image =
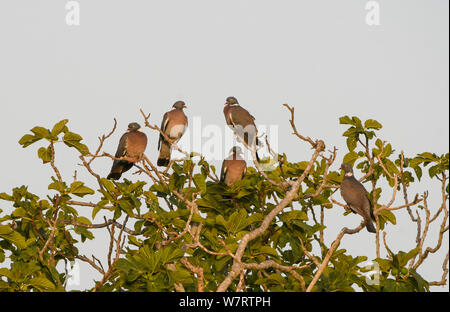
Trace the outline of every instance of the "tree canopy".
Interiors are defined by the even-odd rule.
[[[84,145],[82,136],[68,129],[68,118],[49,128],[37,126],[19,140],[24,148],[39,143],[38,156],[46,166],[51,166],[54,174],[49,178],[41,177],[42,183],[48,184],[48,196],[41,198],[30,191],[31,187],[22,185],[0,195],[0,265],[8,259],[10,265],[0,268],[0,291],[66,291],[69,272],[57,269],[58,263],[88,262],[101,276],[90,291],[222,291],[294,291],[298,292],[321,291],[400,291],[417,292],[430,291],[430,286],[447,284],[449,246],[443,246],[444,235],[448,232],[449,154],[439,155],[427,151],[416,155],[396,151],[393,145],[376,136],[382,125],[376,120],[361,120],[355,116],[343,116],[338,121],[343,126],[348,150],[338,157],[352,166],[368,191],[376,221],[376,259],[371,259],[379,268],[378,281],[366,277],[368,269],[362,265],[369,258],[363,254],[353,255],[338,246],[347,235],[358,235],[364,228],[363,221],[357,228],[343,228],[329,247],[324,241],[327,225],[324,217],[330,209],[339,209],[346,214],[351,213],[346,204],[334,199],[343,177],[336,162],[338,151],[336,147],[329,149],[324,141],[304,136],[297,131],[294,119],[295,109],[286,105],[291,117],[290,122],[300,147],[312,149],[310,159],[292,163],[288,155],[274,153],[266,142],[271,156],[258,162],[254,156],[253,167],[249,166],[243,179],[230,187],[219,181],[216,168],[198,153],[181,151],[187,156],[182,160],[172,160],[167,170],[158,169],[147,156],[133,168],[140,177],[133,183],[126,176],[118,182],[105,179],[106,174],[93,171],[92,163],[101,159],[116,159],[103,151],[103,144],[116,131],[116,122],[111,132],[100,137],[96,149]],[[387,225],[397,226],[396,212],[404,208],[418,230],[408,235],[417,243],[413,250],[394,251],[389,248]],[[78,154],[84,169],[93,177],[92,181],[64,180],[57,165],[56,144],[63,144]],[[443,247],[447,250],[443,265],[442,281],[428,281],[422,277],[421,265]],[[95,240],[95,231],[106,231],[109,235],[107,261],[101,262],[97,254],[83,255],[78,249],[88,240]],[[425,176],[438,182],[442,187],[412,195],[407,191]],[[434,246],[427,246],[425,242],[434,226],[438,229]],[[430,192],[442,198],[440,207],[429,207]],[[161,131],[142,111],[146,127],[151,131]],[[79,215],[78,206],[92,209],[92,219]],[[101,223],[93,223],[94,218],[101,211],[110,216]],[[382,193],[391,199],[387,202],[380,201]],[[382,246],[388,251],[386,258],[381,253]]]

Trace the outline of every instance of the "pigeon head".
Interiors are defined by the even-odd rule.
[[[234,146],[230,151],[230,155],[241,155],[242,153],[242,149],[240,147],[236,146]]]
[[[241,148],[237,146],[234,146],[234,147],[230,149],[229,157],[233,159],[241,159],[243,154],[243,152]]]
[[[345,175],[353,175],[353,170],[351,165],[347,163],[344,163],[342,164],[340,169],[344,171]]]
[[[131,122],[128,126],[128,131],[132,132],[133,131],[139,131],[137,130],[141,129],[141,127],[138,123],[134,122],[132,124]]]
[[[226,100],[225,106],[226,105],[239,105],[239,104],[238,100],[234,97],[228,97]]]
[[[173,108],[180,109],[187,108],[186,104],[184,103],[186,102],[181,101],[177,101],[173,106]]]

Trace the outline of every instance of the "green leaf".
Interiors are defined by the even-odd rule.
[[[119,207],[114,210],[114,214],[113,218],[117,220],[118,219],[120,218],[122,214],[122,209],[121,211],[120,207]]]
[[[306,221],[308,220],[308,216],[307,215],[304,211],[299,210],[296,210],[288,212],[282,214],[281,216],[281,220],[286,223],[289,223],[293,221],[294,220],[299,220]]]
[[[200,198],[196,200],[196,204],[200,207],[208,208],[213,209],[217,209],[218,207],[214,204],[204,199]]]
[[[430,161],[434,162],[438,162],[439,160],[439,159],[435,154],[427,152],[425,152],[418,155]]]
[[[357,145],[357,139],[354,137],[348,137],[346,142],[347,144],[347,146],[350,152],[353,152],[355,149]]]
[[[23,249],[27,247],[26,241],[24,237],[19,233],[14,231],[7,234],[1,234],[2,229],[1,231],[0,229],[0,237],[1,237],[6,240],[9,241],[15,245],[19,249]],[[1,225],[0,227],[1,229]]]
[[[407,284],[403,282],[398,282],[394,280],[390,279],[386,279],[388,280],[383,281],[382,286],[383,286],[382,290],[385,292],[407,292],[411,291],[411,289],[407,287]]]
[[[78,142],[82,140],[82,137],[79,135],[75,133],[71,132],[67,132],[64,136],[63,140],[66,142]]]
[[[244,210],[234,212],[226,222],[222,215],[218,215],[216,218],[216,223],[223,225],[226,229],[228,233],[235,234],[239,232],[245,228],[252,223],[257,221],[257,219],[261,216],[255,217],[253,215],[250,217],[247,216],[247,212]]]
[[[399,263],[399,266],[402,267],[406,266],[409,260],[416,256],[420,250],[420,248],[418,247],[412,250],[407,253],[401,251],[397,254],[397,258]]]
[[[115,194],[117,191],[115,185],[109,180],[105,178],[102,178],[101,181],[102,184],[110,194]]]
[[[422,169],[418,166],[414,168],[413,168],[419,181],[420,181],[423,174]]]
[[[386,168],[391,174],[393,176],[397,174],[399,174],[399,170],[395,163],[388,159],[385,159],[385,164]]]
[[[62,120],[56,124],[54,126],[51,132],[52,136],[58,136],[59,134],[64,131],[69,120],[67,119],[63,119],[65,120]]]
[[[51,146],[50,146],[47,148],[43,147],[39,148],[38,153],[38,157],[43,160],[44,165],[45,164],[50,162],[52,158]]]
[[[382,126],[378,121],[371,119],[369,119],[365,121],[364,128],[368,129],[372,129],[379,130],[383,127]]]
[[[382,157],[389,157],[393,152],[392,146],[391,144],[387,144],[384,148]]]
[[[199,189],[203,192],[206,192],[206,177],[204,175],[200,174],[195,174],[193,178],[194,183],[198,189]]]
[[[90,231],[83,227],[76,226],[75,225],[74,230],[77,234],[81,235],[82,242],[83,242],[87,239],[91,240],[95,237],[94,236]]]
[[[42,138],[39,137],[34,135],[26,134],[19,140],[19,144],[22,145],[23,148],[25,148],[42,139]]]
[[[284,286],[283,285],[287,282],[286,281],[281,275],[281,274],[274,273],[272,274],[271,274],[267,277],[256,281],[257,284],[269,284],[274,285],[272,284]]]
[[[298,169],[303,171],[306,170],[307,166],[308,168],[309,162],[307,161],[304,161],[300,162],[296,164],[296,168],[298,168]]]
[[[61,193],[64,193],[66,189],[66,184],[63,182],[56,181],[52,183],[48,186],[49,191],[50,190],[53,189]]]
[[[344,117],[340,117],[339,120],[340,124],[347,124],[354,125],[354,123],[352,119],[348,116],[342,116]]]
[[[95,194],[94,190],[93,190],[88,187],[84,186],[84,183],[79,181],[75,181],[77,182],[73,182],[70,187],[69,192],[70,193],[80,197],[84,197],[86,195],[91,195]]]
[[[359,157],[359,154],[353,151],[348,153],[344,156],[343,162],[346,163],[348,163],[353,166],[357,159],[358,161]]]
[[[50,138],[51,135],[49,130],[45,128],[37,126],[30,130],[35,134],[35,136],[41,139],[44,138]]]
[[[38,277],[31,279],[28,283],[39,290],[43,291],[48,290],[55,289],[55,285],[47,279],[44,277]]]
[[[387,210],[383,210],[379,212],[379,216],[381,216],[385,218],[387,220],[394,225],[396,225],[396,218],[394,214],[391,211]]]
[[[422,276],[416,272],[412,267],[410,270],[409,268],[410,275],[414,280],[416,285],[416,289],[421,292],[429,291],[429,283],[425,280],[424,280]]]
[[[438,174],[442,172],[440,166],[441,165],[436,165],[429,168],[429,174],[430,178],[432,178]]]
[[[392,261],[386,259],[378,258],[374,260],[374,261],[378,263],[382,272],[389,272],[391,269],[392,265]]]
[[[269,255],[276,257],[280,256],[279,255],[277,251],[276,250],[269,246],[261,246],[259,249],[261,253]]]
[[[5,193],[0,193],[0,199],[7,201],[14,201],[14,198],[11,196]]]
[[[97,205],[93,208],[92,215],[92,219],[96,219],[95,218],[98,213],[103,207],[99,205]]]
[[[360,130],[363,130],[362,123],[360,119],[358,117],[354,116],[352,117],[353,123],[356,127],[357,128]]]
[[[348,130],[343,133],[343,136],[351,138],[350,137],[357,139],[359,133],[358,129],[354,127],[350,127]]]
[[[121,200],[119,203],[120,208],[126,213],[131,216],[133,216],[133,208],[134,208],[132,204],[127,200]]]
[[[140,220],[142,221],[137,221],[134,226],[135,230],[136,233],[140,233],[145,222],[144,220]]]
[[[15,217],[22,217],[22,218],[27,216],[27,213],[25,209],[21,208],[17,208],[13,211],[12,216]]]
[[[85,156],[89,154],[89,150],[87,146],[81,143],[73,141],[66,141],[64,142],[67,146],[76,148],[83,156]]]
[[[139,247],[143,245],[142,244],[135,236],[129,235],[128,234],[128,239],[130,244],[134,245]],[[140,228],[139,231],[136,232],[140,232]]]
[[[4,276],[11,280],[11,281],[15,281],[14,275],[13,274],[9,269],[5,268],[0,268],[0,276]]]
[[[237,199],[241,199],[242,198],[249,195],[254,194],[254,191],[247,189],[242,189],[240,190],[239,191],[239,192],[236,197]]]
[[[76,218],[76,221],[87,225],[91,225],[92,224],[90,220],[85,217],[80,216]]]
[[[411,159],[409,163],[409,167],[414,168],[418,167],[421,164],[426,160],[420,157],[416,157],[412,159]]]
[[[325,228],[326,227],[319,224],[316,224],[312,226],[307,224],[306,222],[299,220],[294,220],[293,223],[304,231],[306,234],[311,235],[312,235],[320,230]]]
[[[10,226],[6,225],[0,225],[0,235],[9,234],[13,232],[12,228]]]
[[[83,139],[82,138],[81,136],[75,133],[71,132],[66,132],[63,139],[65,144],[70,147],[73,147],[77,149],[82,155],[86,155],[89,154],[89,150],[87,146],[79,142]]]

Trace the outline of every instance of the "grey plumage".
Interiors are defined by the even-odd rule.
[[[188,120],[182,109],[187,108],[187,107],[183,101],[177,101],[173,106],[173,110],[166,113],[163,117],[161,125],[161,131],[175,143],[181,138],[184,133],[186,129],[188,124]],[[160,134],[158,145],[158,148],[160,152],[157,162],[157,166],[168,166],[170,162],[171,154],[171,143],[166,140],[162,134]]]
[[[121,175],[133,167],[134,163],[141,161],[146,148],[147,142],[147,137],[144,133],[140,131],[141,127],[138,123],[129,123],[127,131],[121,138],[115,155],[116,158],[125,158],[121,160],[114,160],[112,167],[107,179],[112,179],[116,180],[120,179]]]
[[[225,104],[224,109],[224,114],[227,125],[240,137],[241,137],[248,146],[251,147],[254,145],[259,146],[260,144],[257,134],[258,132],[255,123],[255,117],[250,114],[247,110],[240,106],[238,100],[234,97],[228,97]],[[259,162],[259,156],[256,152],[256,157]]]
[[[368,193],[364,186],[355,178],[353,174],[353,170],[350,164],[344,163],[341,165],[341,169],[344,170],[345,175],[342,182],[340,187],[341,195],[345,201],[350,207],[353,212],[358,214],[363,217],[367,230],[372,233],[376,233],[376,229],[372,222],[376,220],[373,214],[370,199],[369,201]]]
[[[221,170],[220,181],[226,184],[227,186],[231,186],[235,183],[243,178],[245,174],[246,170],[246,164],[245,160],[241,158],[242,150],[238,147],[233,147],[228,158],[223,161]]]

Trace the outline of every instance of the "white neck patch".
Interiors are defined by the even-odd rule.
[[[231,153],[228,155],[228,159],[233,160],[240,160],[242,159],[240,155],[241,154],[237,154]]]
[[[344,175],[348,177],[354,176],[353,175],[353,173],[351,172],[349,172]]]

